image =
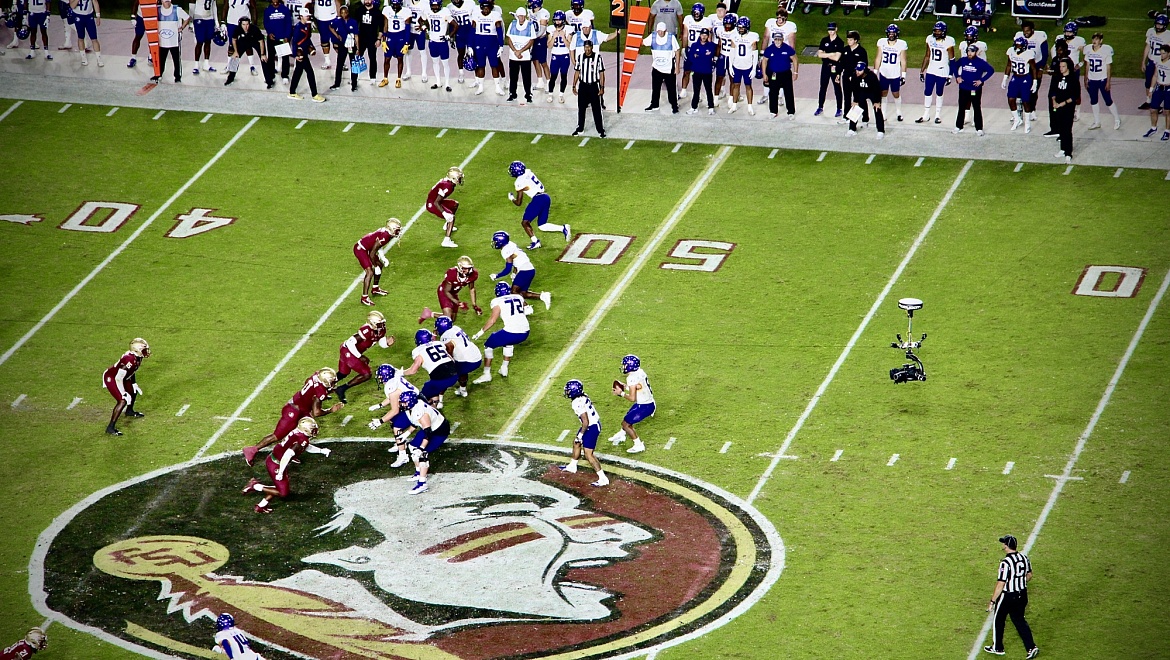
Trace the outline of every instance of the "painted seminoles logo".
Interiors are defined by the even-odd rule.
[[[480,659],[521,656],[570,658],[607,657],[691,637],[726,622],[756,601],[777,578],[784,562],[781,540],[763,516],[734,497],[686,477],[627,460],[606,468],[617,480],[604,490],[589,487],[593,473],[565,474],[556,469],[565,456],[547,448],[516,444],[455,443],[444,447],[430,493],[407,497],[409,479],[388,468],[384,442],[354,442],[338,445],[328,461],[310,457],[293,475],[294,495],[269,516],[256,516],[238,486],[248,475],[237,455],[223,455],[137,479],[86,500],[62,517],[69,520],[32,560],[34,588],[43,567],[44,608],[70,625],[131,648],[182,657],[207,657],[216,614],[231,612],[268,658],[356,659],[361,658]]]

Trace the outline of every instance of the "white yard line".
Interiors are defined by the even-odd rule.
[[[207,113],[200,121],[201,124],[206,124],[214,115],[211,113]]]
[[[1064,172],[1063,171],[1063,175],[1068,175],[1073,171],[1074,167],[1073,165],[1068,165]]]
[[[121,108],[117,107],[113,107],[107,112],[106,117],[111,117]]]
[[[442,138],[448,132],[448,128],[444,128],[439,131],[439,132],[436,137],[438,138]]]
[[[298,130],[302,128],[302,127],[306,125],[308,120],[302,120],[295,126],[295,130]]]
[[[363,276],[359,274],[315,323],[264,378],[223,424],[206,442],[195,455],[196,459],[202,457],[228,429],[231,425],[263,391],[296,354],[300,351],[346,299],[350,298],[355,290],[362,282]],[[403,227],[398,237],[391,240],[386,249],[398,243],[426,209],[424,203]],[[464,169],[496,133],[489,132],[459,165]]]
[[[160,110],[159,112],[154,115],[152,119],[154,120],[158,120],[167,112],[164,110]]]
[[[10,114],[23,104],[23,101],[16,101],[6,110],[0,115],[0,122],[7,118]]]
[[[776,467],[807,420],[871,320],[890,292],[962,182],[975,161],[969,160],[963,167],[925,225],[860,324],[799,418],[787,435],[780,448],[773,457],[768,467],[746,499],[749,504],[755,501],[764,486],[771,477]]]
[[[163,213],[205,173],[258,121],[260,117],[254,117],[243,127],[201,168],[191,177],[120,245],[84,278],[55,306],[10,348],[0,356],[0,365],[4,364],[10,357],[42,328],[95,277],[132,243]]]
[[[1146,329],[1170,285],[1170,272],[1167,272],[1157,292],[1151,301],[1146,313],[1139,324],[1086,427],[1079,437],[1061,475],[1056,476],[1054,487],[1033,528],[1021,552],[1028,554],[1035,543],[1046,521],[1066,483],[1080,478],[1070,476],[1077,462],[1106,407],[1109,403],[1117,385]],[[984,641],[993,623],[993,618],[989,614],[968,656],[968,660],[973,660],[979,656]]]
[[[624,147],[624,150],[630,150],[635,143],[635,140],[629,140]]]
[[[675,153],[679,152],[679,151],[683,145],[683,143],[679,142],[681,143],[676,143],[674,147],[672,149],[671,153]]]
[[[1124,171],[1124,168],[1119,168],[1115,171],[1114,176],[1114,178],[1120,178],[1120,177]]]
[[[27,394],[20,394],[17,398],[11,402],[10,407],[14,409],[18,408],[23,401],[27,398]]]
[[[1023,167],[1024,163],[1020,162],[1018,162],[1015,167],[1013,171],[1013,172],[1017,173],[1021,171]]]
[[[914,167],[919,167],[923,164],[924,160],[924,157],[919,157],[916,161]]]
[[[62,114],[66,112],[72,105],[72,103],[66,103],[58,110],[58,114]]]
[[[402,127],[399,125],[397,125],[390,131],[388,135],[391,136],[395,135],[400,129]]]
[[[650,257],[704,189],[735,148],[726,146],[721,148],[711,161],[695,180],[682,198],[635,259],[631,262],[622,276],[611,288],[576,332],[572,340],[561,352],[557,359],[545,372],[529,396],[508,421],[499,433],[503,436],[513,436],[529,415],[537,403],[544,397],[555,378],[597,327]]]
[[[542,134],[536,134],[531,142],[531,144],[537,144],[540,140],[542,138]]]
[[[817,159],[817,162],[822,162],[825,158],[826,157],[828,152],[821,152]]]
[[[578,146],[583,147],[588,143],[590,139],[589,137],[584,137],[581,141]]]
[[[864,164],[868,165],[872,163],[876,157],[876,154],[870,154],[866,160]]]
[[[352,415],[346,415],[343,419],[340,425],[341,426],[345,427],[344,426],[348,425],[352,420],[354,416]]]
[[[778,149],[772,149],[768,156],[768,159],[774,159],[778,152]]]
[[[349,122],[343,129],[342,133],[348,133],[355,126],[355,122]]]

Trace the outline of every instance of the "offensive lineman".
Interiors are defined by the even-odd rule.
[[[541,247],[541,243],[534,235],[531,222],[535,220],[539,229],[543,231],[562,233],[568,242],[570,235],[570,228],[568,224],[562,225],[547,222],[551,207],[551,199],[547,193],[544,185],[522,161],[513,161],[509,167],[509,173],[515,180],[515,191],[508,194],[509,200],[517,207],[523,203],[524,195],[531,199],[525,208],[521,224],[531,241],[527,249],[535,249]]]
[[[105,370],[103,377],[103,384],[117,402],[112,412],[106,433],[113,436],[123,435],[116,427],[116,423],[124,409],[128,417],[141,418],[144,414],[135,410],[134,405],[137,397],[143,392],[136,382],[136,373],[143,360],[151,355],[150,347],[144,338],[135,338],[130,342],[129,349],[114,365]]]
[[[435,321],[435,332],[456,363],[458,375],[458,386],[456,390],[456,395],[464,398],[468,396],[467,386],[469,374],[482,366],[482,354],[478,346],[472,342],[463,330],[453,322],[451,318],[444,316],[438,316]]]
[[[384,296],[388,293],[379,287],[380,278],[382,269],[389,265],[383,249],[395,238],[401,235],[401,223],[395,218],[390,218],[384,228],[380,228],[362,237],[353,247],[354,254],[365,273],[363,284],[363,293],[361,297],[361,303],[368,306],[374,306],[370,294]]]
[[[455,215],[459,206],[459,202],[449,198],[454,191],[456,186],[462,184],[464,180],[464,174],[460,167],[450,167],[446,176],[438,181],[429,192],[426,202],[426,210],[444,221],[444,237],[441,243],[441,247],[456,248],[459,246],[451,240],[451,235],[455,230]]]
[[[924,83],[924,115],[914,122],[919,123],[926,123],[929,119],[932,95],[935,103],[934,124],[940,124],[943,104],[944,90],[951,82],[950,77],[951,68],[955,58],[955,39],[947,35],[947,26],[945,22],[939,21],[934,24],[933,34],[926,38],[927,49],[920,68],[920,81]]]
[[[894,97],[897,122],[902,120],[900,90],[906,79],[908,46],[905,40],[899,39],[900,29],[896,24],[888,24],[886,31],[886,39],[877,41],[877,51],[874,64],[874,69],[878,74],[881,90],[881,96],[884,100],[891,91]]]
[[[624,387],[620,381],[615,381],[613,385],[613,393],[633,402],[622,422],[621,430],[609,438],[612,444],[619,445],[628,434],[633,443],[626,453],[638,453],[644,451],[645,447],[634,428],[635,424],[655,414],[655,402],[646,372],[640,368],[640,359],[634,355],[626,355],[621,361],[621,372],[627,376]]]
[[[601,430],[600,418],[592,402],[585,393],[582,382],[575,379],[567,382],[564,387],[564,396],[571,400],[571,406],[581,425],[574,440],[572,457],[568,464],[559,469],[569,473],[576,473],[579,459],[583,451],[586,459],[594,469],[599,478],[590,485],[597,487],[608,486],[609,481],[594,453]]]
[[[358,374],[351,382],[336,386],[335,391],[340,403],[347,403],[346,391],[350,388],[366,381],[371,377],[369,358],[364,356],[365,351],[377,343],[382,349],[387,349],[394,344],[394,337],[386,335],[386,321],[383,314],[375,310],[368,313],[366,322],[340,346],[337,376],[338,381],[345,379],[352,370]]]
[[[495,348],[503,347],[503,362],[499,370],[501,377],[507,378],[509,364],[513,355],[515,345],[522,343],[529,337],[530,326],[526,315],[533,313],[533,308],[525,303],[522,297],[511,292],[509,285],[505,282],[497,282],[495,288],[495,296],[490,304],[492,311],[487,323],[471,339],[477,340],[494,325],[496,321],[502,319],[503,328],[492,333],[485,343],[484,354],[484,373],[472,383],[477,384],[487,383],[491,381],[491,365]]]
[[[328,458],[332,450],[311,445],[311,440],[317,436],[319,425],[310,417],[303,417],[298,423],[296,428],[276,444],[266,461],[265,466],[274,483],[273,487],[265,485],[253,477],[244,488],[242,493],[261,492],[265,495],[255,507],[256,513],[271,514],[270,501],[273,497],[286,498],[290,492],[290,486],[287,474],[290,464],[304,452],[321,454]]]
[[[411,354],[414,359],[412,365],[401,372],[403,377],[413,375],[423,366],[430,376],[421,389],[421,397],[439,409],[443,407],[443,393],[458,381],[458,368],[444,344],[438,340],[429,330],[421,329],[416,332],[415,339],[416,345]]]
[[[328,408],[322,408],[321,403],[326,400],[330,392],[337,382],[336,372],[332,368],[324,367],[310,376],[303,385],[288,401],[282,409],[280,420],[272,433],[264,437],[258,445],[246,447],[242,450],[244,461],[251,466],[255,457],[262,448],[272,445],[289,434],[296,426],[300,420],[306,417],[315,418],[337,412],[343,408],[345,404],[339,402]]]
[[[373,412],[389,406],[390,411],[368,423],[370,430],[376,430],[386,423],[391,423],[395,436],[395,449],[389,451],[397,451],[397,457],[390,467],[396,468],[406,464],[409,460],[405,442],[406,433],[402,432],[410,426],[410,421],[400,406],[400,396],[403,392],[410,391],[418,395],[418,389],[403,376],[401,371],[388,364],[379,365],[374,377],[383,385],[385,397],[381,402],[370,406],[369,410]]]
[[[319,33],[324,61],[320,68],[325,71],[331,68],[330,47],[332,40],[330,36],[330,24],[338,15],[338,10],[334,0],[312,0],[314,19]]]
[[[492,280],[500,280],[507,276],[510,272],[514,272],[511,292],[527,299],[538,299],[545,303],[547,310],[551,304],[551,292],[534,293],[529,290],[536,273],[535,268],[529,257],[512,242],[506,232],[496,231],[492,238],[492,246],[500,251],[506,263],[500,273],[491,275]]]
[[[428,490],[427,480],[430,466],[429,455],[440,448],[450,434],[450,425],[443,415],[413,392],[407,391],[400,394],[400,404],[405,411],[412,427],[417,428],[418,432],[410,443],[410,453],[416,467],[416,482],[408,494],[420,494]]]

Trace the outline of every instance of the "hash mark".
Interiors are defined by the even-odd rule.
[[[920,167],[924,161],[924,157],[919,157],[916,162],[914,166],[915,167]]]
[[[876,156],[876,154],[870,154],[865,163],[867,165],[872,163]]]
[[[213,114],[212,113],[208,113],[201,119],[200,123],[203,124],[207,123],[213,116]]]
[[[190,404],[183,404],[180,408],[175,415],[176,417],[180,417],[184,415],[186,411],[190,408]]]
[[[83,397],[74,397],[71,403],[67,406],[66,410],[70,410],[74,409],[77,405],[83,401]]]
[[[1127,483],[1129,477],[1131,473],[1128,469],[1122,473],[1120,478],[1119,483],[1123,484]]]
[[[957,458],[952,457],[948,462],[948,463],[945,469],[948,470],[952,470],[957,462]]]
[[[295,126],[295,130],[299,130],[300,129],[305,125],[307,124],[307,120],[302,120]]]
[[[676,441],[676,437],[670,437],[667,442],[664,446],[664,449],[667,450],[671,449],[671,448]]]
[[[579,144],[579,147],[583,147],[588,143],[590,139],[589,137],[584,137]]]
[[[1011,472],[1014,467],[1014,461],[1008,461],[1005,466],[1002,472],[1003,475],[1007,475],[1011,473]]]
[[[830,460],[832,462],[837,462],[843,454],[843,450],[842,449],[838,449]]]
[[[769,154],[768,159],[774,159],[778,152],[778,149],[773,149]]]
[[[1124,170],[1124,168],[1118,168],[1115,172],[1113,176],[1113,178],[1120,178],[1120,177]]]
[[[165,113],[167,111],[163,110],[160,110],[155,116],[154,114],[153,120],[157,120],[161,118]]]
[[[16,409],[23,401],[27,396],[26,394],[20,394],[11,404],[11,409]]]
[[[1072,172],[1074,167],[1073,165],[1069,165],[1063,173],[1063,175],[1067,176],[1068,175]]]
[[[240,421],[245,421],[250,422],[254,421],[250,418],[244,417],[218,416],[214,416],[213,419],[221,420]]]
[[[727,452],[732,445],[733,443],[730,441],[728,441],[724,443],[722,447],[719,451],[719,453],[723,454],[727,453]]]
[[[887,466],[893,466],[898,460],[900,456],[898,453],[896,453],[892,455],[887,464]]]
[[[540,140],[542,138],[542,134],[537,134],[533,139],[530,144],[537,144]]]
[[[676,143],[671,152],[672,153],[677,153],[680,149],[682,145],[682,143]]]
[[[65,103],[58,111],[58,113],[61,114],[65,113],[72,105],[72,103]]]
[[[1020,162],[1018,163],[1017,163],[1014,169],[1014,173],[1018,173],[1022,170],[1024,163]]]
[[[559,435],[556,440],[556,442],[561,442],[567,437],[570,432],[570,429],[564,429]]]
[[[817,162],[822,162],[825,158],[827,154],[827,152],[821,152],[817,159]]]
[[[114,115],[119,109],[119,107],[113,107],[107,112],[106,117],[110,117]]]
[[[343,418],[343,419],[340,425],[344,427],[345,426],[353,419],[353,415],[348,415]]]
[[[1165,180],[1170,181],[1170,171],[1168,171],[1166,176],[1165,179]]]
[[[451,431],[453,432],[457,430],[461,423],[461,422],[457,421],[452,423],[451,427]]]
[[[624,150],[630,150],[635,143],[635,140],[629,140],[626,144],[624,148]]]
[[[445,129],[440,130],[436,137],[441,138],[447,133],[448,129],[444,128]]]
[[[347,133],[353,128],[355,124],[354,122],[349,122],[343,129],[342,133]]]
[[[395,126],[389,133],[390,137],[394,135],[398,132],[401,127],[402,126]]]

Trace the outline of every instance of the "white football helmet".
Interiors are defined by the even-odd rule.
[[[465,255],[458,258],[456,266],[460,275],[467,276],[474,268],[473,260],[468,256]]]
[[[38,627],[33,627],[27,634],[24,641],[30,646],[39,651],[44,649],[47,645],[47,636],[45,632]]]
[[[367,322],[371,325],[377,327],[381,326],[384,327],[386,323],[386,320],[384,316],[381,312],[374,310],[376,311],[370,311],[367,316]]]
[[[386,228],[390,233],[392,237],[396,237],[401,233],[402,227],[401,222],[396,218],[391,218],[387,221]]]
[[[460,167],[455,166],[450,168],[446,178],[458,185],[462,184],[464,180],[464,173]]]
[[[146,340],[141,338],[135,338],[130,343],[130,351],[141,358],[149,357],[151,354],[150,348]]]
[[[300,419],[297,426],[298,430],[309,437],[314,437],[317,435],[319,428],[317,422],[312,418],[307,416]]]
[[[328,367],[326,367],[319,370],[316,375],[319,381],[329,389],[333,389],[337,381],[337,375],[335,370]]]

